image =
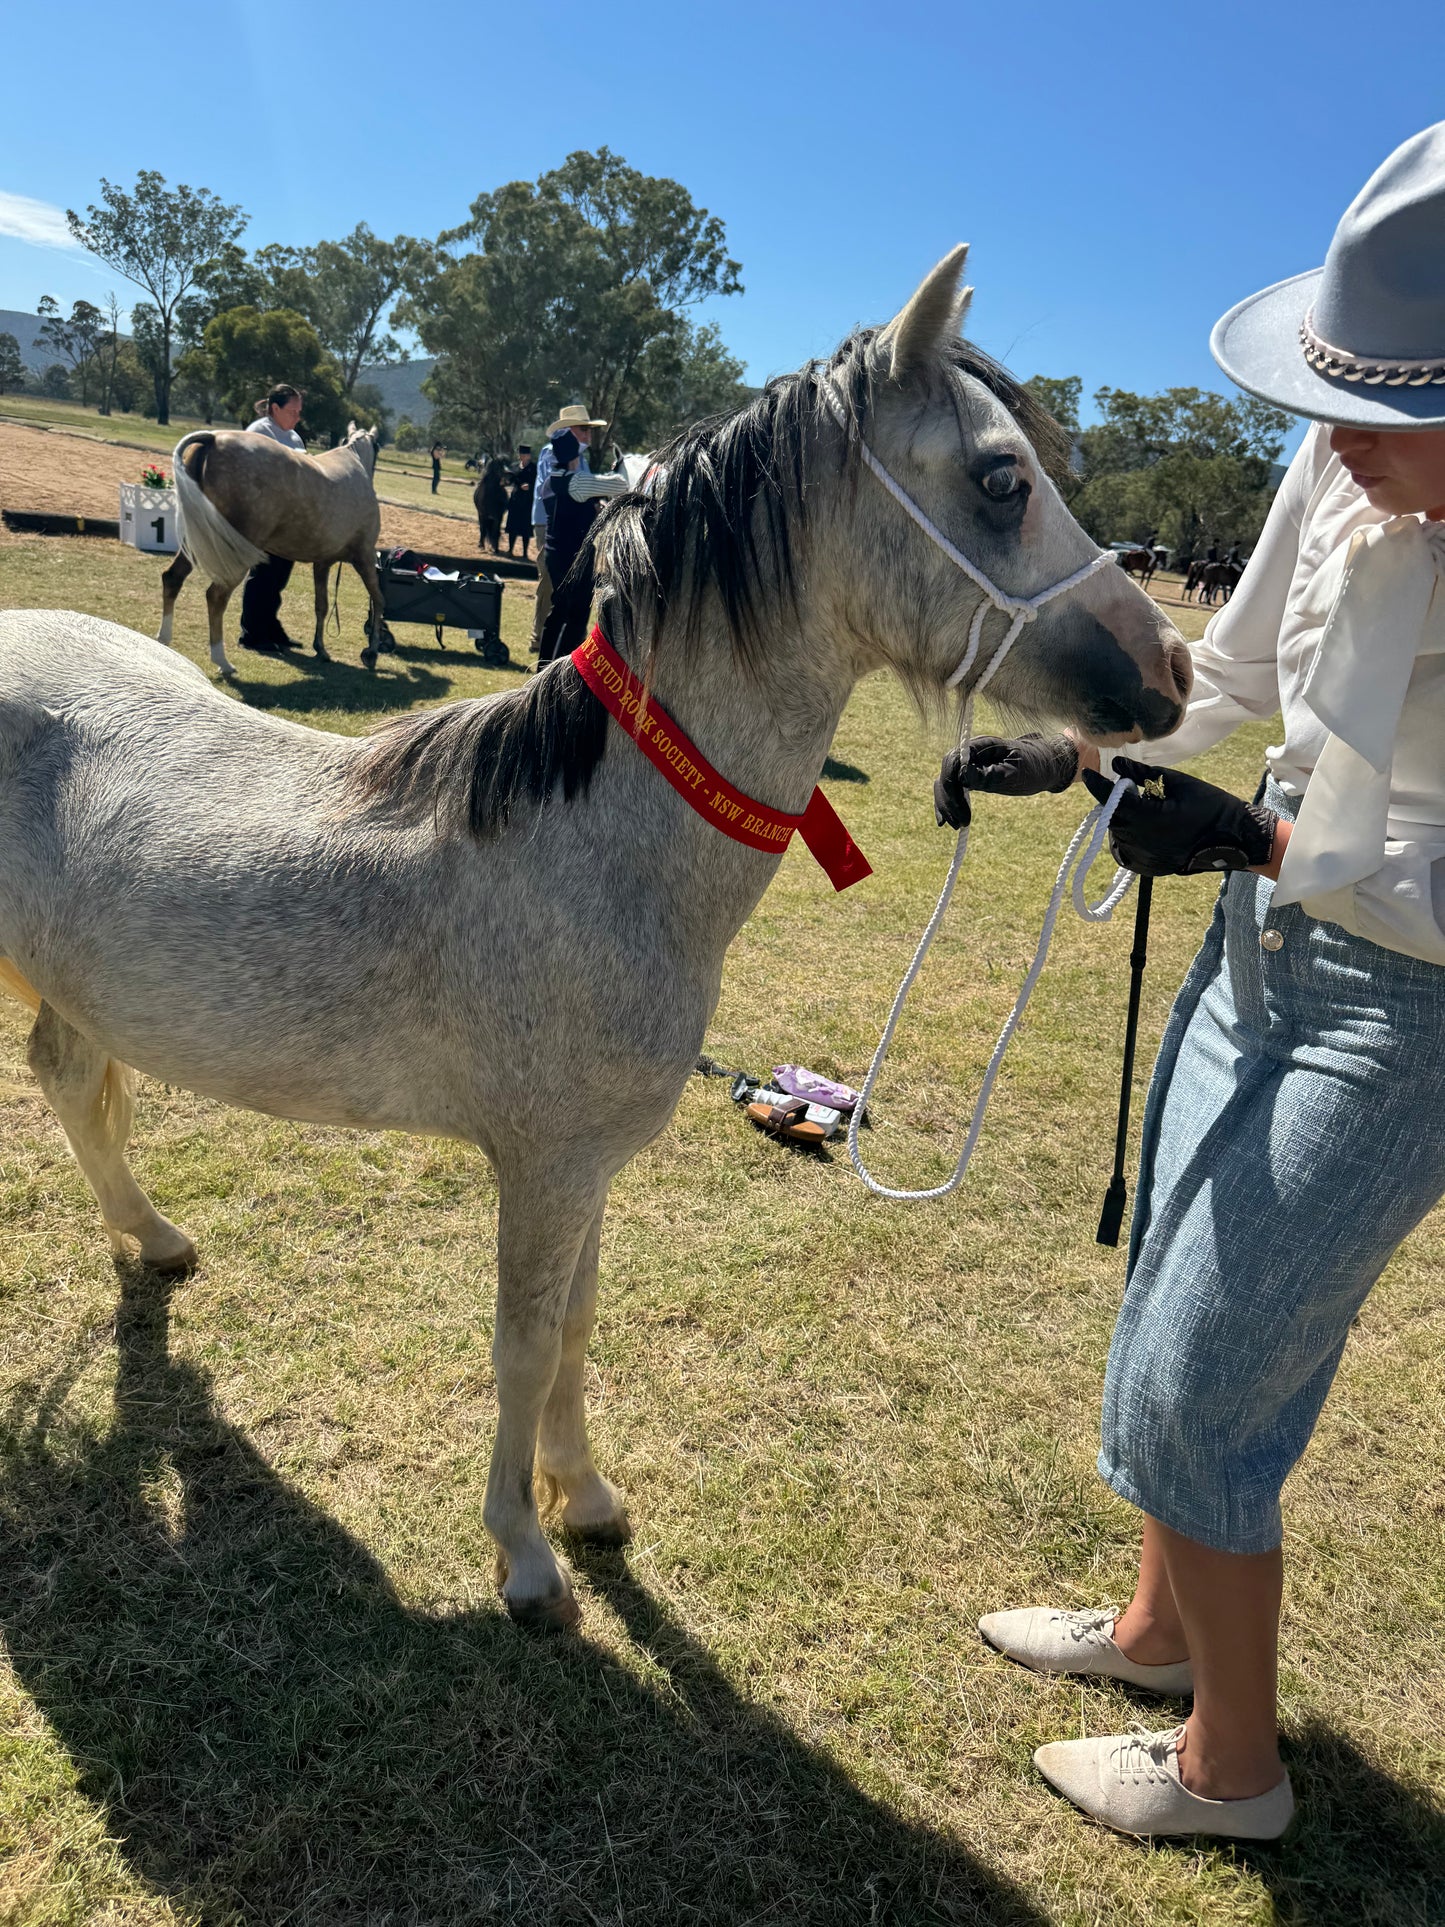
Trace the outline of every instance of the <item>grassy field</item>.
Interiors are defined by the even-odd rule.
[[[111,1263],[89,1194],[23,1064],[24,1014],[0,1011],[0,1633],[0,1921],[26,1927],[94,1924],[759,1923],[1227,1924],[1416,1927],[1445,1920],[1445,1691],[1437,1641],[1445,1582],[1445,1338],[1439,1214],[1406,1247],[1365,1309],[1315,1446],[1291,1485],[1283,1690],[1286,1748],[1303,1818],[1278,1848],[1148,1849],[1094,1830],[1049,1795],[1028,1764],[1039,1741],[1160,1718],[1125,1689],[1039,1680],[984,1652],[972,1621],[999,1604],[1116,1600],[1128,1589],[1136,1523],[1092,1472],[1102,1370],[1123,1264],[1092,1241],[1110,1156],[1129,929],[1067,923],[1004,1075],[973,1173],[951,1203],[910,1209],[869,1198],[838,1151],[793,1153],[754,1135],[716,1081],[693,1080],[671,1128],[617,1181],[608,1220],[590,1402],[600,1465],[627,1488],[638,1539],[629,1553],[578,1558],[581,1634],[547,1641],[517,1635],[496,1604],[480,1507],[490,1442],[494,1187],[483,1160],[456,1145],[288,1126],[147,1084],[132,1149],[140,1181],[198,1239],[204,1268],[175,1291]],[[895,687],[875,679],[858,690],[835,744],[830,792],[876,870],[841,898],[795,853],[731,953],[708,1050],[754,1071],[790,1059],[857,1081],[950,855],[929,803],[936,753]],[[1083,807],[1079,794],[981,808],[966,880],[896,1047],[869,1152],[875,1168],[909,1182],[937,1181],[1028,957],[1059,854]],[[373,679],[349,663],[247,661],[237,698],[330,729],[508,682],[423,631]],[[155,567],[111,544],[0,539],[0,605],[75,606],[151,628]],[[1160,886],[1146,1000],[1146,1056],[1211,908],[1206,881]],[[1267,732],[1254,730],[1209,760],[1217,779],[1252,786]],[[180,609],[179,645],[201,660],[201,598]],[[504,633],[518,655],[528,602],[507,590]]]

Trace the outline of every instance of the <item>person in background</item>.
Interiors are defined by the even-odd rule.
[[[281,600],[294,566],[291,559],[269,555],[265,562],[253,566],[246,577],[242,596],[240,646],[261,653],[275,654],[298,646],[284,630],[279,615]],[[296,428],[304,406],[304,394],[292,385],[281,383],[272,388],[265,398],[256,402],[256,418],[247,425],[247,432],[263,435],[283,446],[305,454],[305,444]]]
[[[558,418],[548,430],[548,444],[542,449],[538,462],[533,501],[533,529],[536,542],[538,578],[531,645],[531,652],[540,655],[543,633],[554,590],[554,580],[549,571],[547,555],[547,535],[550,506],[550,478],[556,461],[552,438],[569,429],[585,451],[590,441],[593,428],[607,425],[592,419],[586,406],[574,404],[563,408]],[[587,466],[586,453],[581,460]]]
[[[479,519],[479,547],[489,547],[494,555],[500,554],[500,541],[506,502],[506,462],[499,453],[487,458],[473,496]]]
[[[432,473],[431,478],[431,491],[434,495],[438,493],[441,474],[441,465],[445,452],[445,446],[438,441],[431,446],[430,455]]]
[[[1361,1306],[1396,1249],[1445,1192],[1445,456],[1445,121],[1409,139],[1377,171],[1342,217],[1324,265],[1243,300],[1216,324],[1210,348],[1245,392],[1314,421],[1278,492],[1239,590],[1192,647],[1196,680],[1177,734],[1112,754],[1068,738],[981,739],[947,759],[937,794],[941,819],[964,823],[970,789],[1022,795],[1066,788],[1078,772],[1100,802],[1127,778],[1110,830],[1116,861],[1145,876],[1226,873],[1213,921],[1165,1028],[1146,1109],[1126,1285],[1108,1359],[1098,1472],[1143,1518],[1139,1574],[1125,1611],[1028,1608],[985,1614],[979,1629],[987,1643],[1038,1671],[1101,1677],[1193,1703],[1188,1719],[1158,1732],[1056,1741],[1034,1755],[1046,1780],[1096,1819],[1130,1834],[1276,1839],[1295,1804],[1278,1745],[1277,1672],[1283,1574],[1281,1487],[1308,1445]],[[1170,766],[1278,713],[1282,731],[1253,804]],[[1360,1638],[1351,1602],[1313,1599],[1330,1617],[1302,1631],[1306,1649],[1322,1653]],[[1430,1611],[1402,1545],[1397,1617]],[[1430,1689],[1392,1666],[1386,1625],[1380,1662],[1401,1697]]]
[[[545,560],[552,589],[551,604],[542,631],[538,670],[562,655],[568,655],[585,639],[593,596],[594,572],[586,538],[605,498],[626,491],[625,476],[593,476],[584,465],[584,447],[574,429],[565,426],[550,439],[554,458],[548,481],[550,503]]]
[[[505,521],[508,557],[514,556],[516,540],[521,539],[522,557],[526,561],[533,528],[532,515],[537,468],[530,445],[522,444],[517,447],[518,462],[507,475],[510,488]]]

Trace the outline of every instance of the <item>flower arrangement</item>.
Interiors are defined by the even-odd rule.
[[[142,486],[154,489],[165,489],[170,487],[170,479],[165,470],[152,462],[144,468],[140,479]]]

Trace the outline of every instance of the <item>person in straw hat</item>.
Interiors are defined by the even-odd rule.
[[[547,430],[547,440],[538,458],[532,508],[538,578],[530,653],[539,655],[546,621],[550,610],[555,584],[548,568],[546,549],[551,508],[550,477],[556,460],[553,439],[565,430],[571,430],[584,449],[590,444],[592,430],[607,425],[591,417],[589,409],[584,404],[568,404]],[[586,467],[587,459],[584,455],[581,466]]]
[[[1341,219],[1324,265],[1241,301],[1213,329],[1212,353],[1240,388],[1314,421],[1279,490],[1240,588],[1194,647],[1193,700],[1176,736],[1112,759],[1112,769],[1151,787],[1126,794],[1112,825],[1116,859],[1144,875],[1226,872],[1215,918],[1167,1023],[1147,1105],[1126,1288],[1108,1359],[1099,1468],[1110,1487],[1145,1514],[1139,1578],[1125,1611],[1001,1610],[979,1621],[987,1643],[1035,1670],[1108,1678],[1193,1704],[1189,1718],[1160,1732],[1054,1742],[1034,1755],[1045,1779],[1098,1821],[1136,1835],[1279,1836],[1294,1810],[1277,1738],[1277,1639],[1283,1580],[1280,1490],[1311,1436],[1356,1312],[1395,1249],[1445,1193],[1445,484],[1445,122],[1408,139],[1370,179]],[[982,739],[946,762],[937,789],[941,816],[962,820],[971,790],[1020,794],[1065,787],[1080,770],[1096,797],[1110,794],[1112,758],[1072,739]],[[1279,710],[1283,727],[1258,798],[1249,804],[1171,766]]]
[[[548,521],[544,559],[552,593],[539,647],[539,669],[576,648],[586,637],[593,596],[594,574],[587,536],[604,499],[627,489],[626,477],[614,474],[592,474],[588,468],[582,434],[604,424],[593,422],[564,424],[551,436],[550,447],[554,458],[547,477]]]

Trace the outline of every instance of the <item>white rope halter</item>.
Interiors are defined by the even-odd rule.
[[[1120,777],[1106,802],[1092,809],[1070,843],[1054,885],[1033,960],[991,1055],[959,1159],[951,1176],[938,1186],[917,1190],[891,1188],[875,1178],[864,1164],[859,1147],[860,1127],[906,1001],[946,913],[969,845],[967,825],[960,833],[948,876],[891,1008],[849,1124],[848,1149],[851,1164],[862,1182],[877,1195],[899,1201],[920,1201],[946,1197],[961,1185],[981,1133],[986,1111],[1006,1051],[1044,967],[1064,894],[1071,889],[1077,913],[1088,922],[1108,922],[1134,882],[1134,873],[1120,868],[1101,901],[1089,906],[1084,895],[1087,877],[1103,847],[1113,815],[1130,782]],[[966,750],[970,739],[973,701],[997,673],[1018,636],[1046,604],[1079,585],[1102,567],[1115,565],[1113,554],[1103,551],[1065,579],[1029,597],[1015,597],[1002,590],[945,535],[876,457],[859,433],[858,444],[864,464],[916,524],[984,594],[971,621],[966,654],[947,679],[948,688],[962,683],[979,655],[984,621],[991,606],[1011,618],[1008,630],[964,700],[960,724],[960,748]],[[830,377],[820,370],[817,378],[824,403],[846,434],[850,428],[848,413]]]
[[[1011,619],[1009,629],[969,696],[979,694],[999,669],[1023,627],[1034,620],[1042,607],[1080,584],[1104,566],[1115,564],[1112,552],[1103,551],[1062,580],[1028,597],[1015,597],[1001,589],[951,541],[878,459],[859,433],[858,444],[863,463],[913,521],[983,593],[985,600],[980,602],[971,623],[967,650],[962,660],[946,680],[946,687],[956,687],[969,674],[979,653],[983,627],[990,605]],[[818,376],[820,396],[840,427],[849,432],[849,417],[831,377],[821,371]]]

